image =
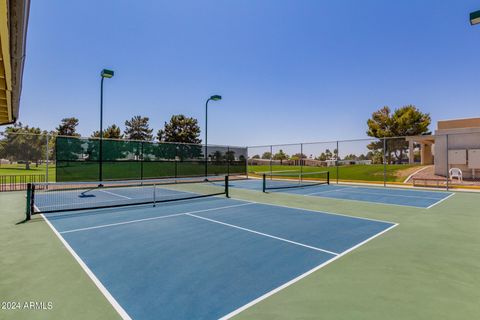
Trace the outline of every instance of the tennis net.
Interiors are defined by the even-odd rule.
[[[151,204],[155,205],[159,203],[222,195],[229,196],[228,187],[229,176],[217,176],[206,179],[200,177],[190,178],[165,179],[133,181],[104,181],[100,186],[98,182],[30,183],[27,190],[27,221],[33,214],[68,211],[126,206],[132,205]]]
[[[321,185],[330,183],[330,176],[328,171],[309,172],[280,171],[282,172],[263,173],[263,192],[270,190],[278,189],[297,188]]]

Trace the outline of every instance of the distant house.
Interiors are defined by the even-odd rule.
[[[334,160],[325,160],[324,162],[327,164],[325,165],[329,167],[332,166],[336,166],[336,162],[338,161]]]
[[[340,160],[338,161],[339,165],[370,165],[372,164],[372,160]]]

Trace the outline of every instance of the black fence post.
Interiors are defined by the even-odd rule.
[[[336,172],[336,184],[340,183],[339,182],[339,141],[336,141],[336,156],[335,160]]]
[[[226,158],[227,164],[227,175],[230,175],[230,149],[231,148],[227,147],[227,154]]]
[[[227,174],[225,177],[225,193],[227,198],[231,197],[229,195],[229,177]]]
[[[140,142],[140,153],[139,157],[140,163],[140,180],[143,180],[144,174],[144,142]]]
[[[387,148],[386,139],[384,136],[383,141],[383,149],[384,147],[383,154],[383,173],[384,187],[386,187],[387,173]]]
[[[449,160],[449,136],[447,133],[446,138],[446,189],[448,192],[449,188],[449,165],[450,167]]]

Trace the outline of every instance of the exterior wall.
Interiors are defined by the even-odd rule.
[[[465,178],[472,178],[472,169],[468,169],[468,165],[451,165],[451,163],[447,169],[447,159],[448,150],[461,150],[478,149],[480,148],[480,128],[475,129],[471,128],[471,129],[465,128],[467,129],[447,130],[437,130],[435,140],[435,174],[443,176],[446,176],[449,168],[456,167],[461,169]],[[448,133],[448,149],[447,151],[447,138],[446,133]],[[477,169],[476,175],[478,178],[479,174]]]
[[[475,128],[480,128],[480,118],[469,118],[465,119],[461,119],[449,120],[438,121],[438,130],[449,130],[454,129]]]
[[[428,144],[422,144],[421,147],[421,165],[429,165],[433,164],[432,145]]]

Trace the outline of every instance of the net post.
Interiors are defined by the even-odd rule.
[[[33,184],[29,183],[27,184],[27,188],[26,207],[26,221],[27,221],[31,220],[31,216],[32,212],[31,213],[32,205],[32,193],[33,193],[32,189],[32,185]]]
[[[225,177],[225,193],[227,198],[231,197],[229,195],[229,177],[227,174]]]
[[[331,172],[327,171],[327,184],[330,185],[330,173]]]
[[[262,190],[265,194],[266,190],[266,178],[267,180],[266,175],[267,174],[263,173],[263,180],[262,178],[263,182],[262,186]]]

